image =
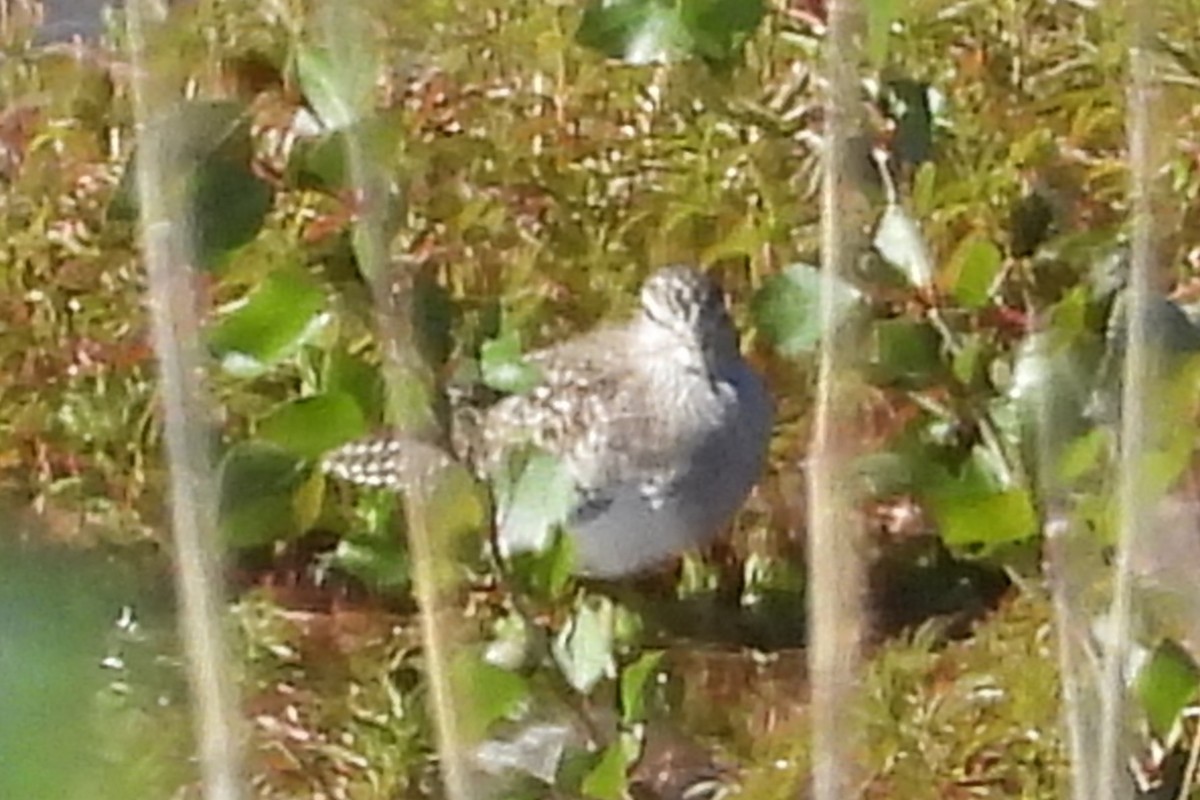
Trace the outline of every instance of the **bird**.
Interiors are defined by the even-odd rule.
[[[525,355],[537,378],[526,392],[509,395],[475,414],[466,414],[454,436],[453,453],[482,477],[491,476],[515,448],[530,446],[556,459],[570,482],[569,510],[563,527],[574,543],[576,573],[605,580],[647,572],[685,551],[706,545],[724,530],[745,501],[764,469],[773,423],[773,406],[765,381],[743,358],[723,292],[711,278],[692,266],[674,265],[658,268],[642,284],[637,310],[631,317]],[[395,434],[351,442],[328,453],[321,464],[327,473],[354,483],[404,489],[404,442]],[[506,542],[500,525],[500,550],[531,549],[514,540]]]

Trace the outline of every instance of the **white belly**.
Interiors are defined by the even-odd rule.
[[[605,504],[591,513],[586,509],[568,530],[574,535],[579,572],[598,577],[615,577],[646,570],[681,552],[706,545],[726,528],[761,474],[770,435],[772,416],[766,393],[757,377],[747,373],[746,382],[737,387],[731,418],[726,426],[678,457],[684,465],[669,492],[659,495],[645,493],[643,484],[633,482],[622,484],[605,493]]]

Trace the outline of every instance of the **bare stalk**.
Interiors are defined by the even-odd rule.
[[[855,762],[859,754],[854,692],[861,664],[864,619],[862,599],[864,570],[860,523],[854,513],[846,436],[850,395],[843,333],[837,330],[836,282],[851,269],[857,243],[857,221],[847,212],[854,187],[849,164],[851,139],[857,131],[860,101],[856,72],[860,13],[856,0],[833,0],[829,3],[826,67],[828,85],[822,203],[822,288],[819,312],[821,332],[814,431],[809,472],[810,509],[809,526],[809,662],[812,695],[813,795],[814,800],[840,800],[857,795]]]
[[[1054,611],[1058,663],[1063,700],[1062,723],[1067,737],[1071,779],[1071,800],[1090,800],[1095,797],[1093,782],[1096,775],[1096,753],[1094,743],[1097,732],[1095,706],[1095,671],[1086,657],[1087,609],[1080,609],[1079,581],[1074,579],[1078,572],[1073,569],[1071,543],[1076,536],[1064,514],[1044,510],[1047,517],[1044,526],[1047,577]],[[1043,445],[1039,449],[1042,474],[1053,472],[1054,462],[1051,449]],[[1043,482],[1042,495],[1051,499],[1044,508],[1054,509],[1058,487]],[[1044,423],[1039,426],[1041,440],[1050,435]]]
[[[139,201],[143,255],[147,266],[152,334],[159,362],[165,439],[170,475],[170,499],[180,623],[193,702],[203,796],[208,800],[236,800],[243,797],[243,767],[240,749],[241,736],[236,687],[230,673],[222,623],[215,487],[203,422],[206,418],[197,298],[192,286],[194,255],[179,177],[191,166],[178,163],[180,150],[171,146],[173,136],[179,136],[178,123],[165,122],[178,98],[154,76],[153,55],[147,51],[146,30],[160,15],[151,0],[134,0],[127,9],[138,154],[136,184]]]
[[[1127,794],[1129,782],[1122,755],[1126,739],[1124,670],[1128,655],[1134,607],[1132,567],[1138,522],[1145,518],[1146,498],[1139,475],[1145,457],[1148,428],[1146,397],[1153,366],[1147,340],[1147,316],[1155,261],[1155,181],[1160,161],[1154,143],[1157,97],[1151,61],[1157,5],[1153,0],[1131,0],[1126,5],[1129,29],[1130,82],[1127,106],[1132,227],[1131,272],[1128,291],[1127,336],[1122,393],[1122,417],[1118,471],[1119,516],[1111,608],[1108,621],[1101,693],[1101,725],[1099,768],[1095,796],[1101,800],[1114,800]]]
[[[384,354],[384,374],[394,424],[410,433],[418,433],[434,425],[431,369],[423,361],[413,327],[413,278],[407,266],[392,259],[386,218],[389,188],[385,182],[386,169],[370,163],[367,144],[355,128],[343,129],[348,166],[358,205],[356,219],[359,267],[370,283],[376,314],[376,329]],[[407,487],[404,509],[413,571],[414,592],[419,605],[425,667],[440,767],[448,800],[466,800],[476,795],[467,760],[469,749],[453,687],[452,653],[461,633],[458,611],[453,604],[454,588],[444,546],[439,548],[436,494],[439,479],[444,476],[439,462],[416,468],[423,477]],[[372,46],[363,17],[325,3],[319,16],[324,38],[334,64],[358,57],[351,49]]]

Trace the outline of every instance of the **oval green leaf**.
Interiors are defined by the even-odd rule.
[[[529,700],[531,693],[530,687],[525,678],[515,672],[497,666],[485,661],[479,651],[473,648],[461,651],[453,662],[455,682],[467,695],[471,701],[466,706],[469,710],[469,723],[475,738],[482,738],[493,724],[516,715]]]
[[[752,300],[751,311],[755,326],[784,355],[795,356],[814,351],[820,339],[820,326],[819,303],[822,279],[819,270],[809,265],[795,263],[767,279]],[[858,290],[839,279],[834,284],[836,310],[838,323],[842,322],[856,305],[859,297]]]
[[[347,395],[353,398],[364,419],[376,423],[382,419],[385,393],[383,380],[379,367],[351,353],[343,347],[330,352],[324,366],[321,383],[326,393]]]
[[[901,272],[913,286],[923,288],[931,285],[935,272],[933,259],[920,228],[904,208],[896,203],[890,203],[877,226],[872,245],[886,261]]]
[[[870,364],[872,381],[885,385],[899,385],[911,388],[924,386],[944,373],[948,366],[942,359],[942,339],[936,330],[927,322],[901,318],[881,320],[871,327]]]
[[[554,532],[567,521],[578,500],[578,493],[574,480],[558,459],[541,451],[511,454],[500,474],[494,477],[494,490],[498,511],[497,537],[501,550],[505,555],[524,552],[544,552],[554,541]]]
[[[219,467],[220,509],[219,520],[226,539],[233,547],[256,547],[303,534],[305,527],[298,518],[297,498],[304,493],[312,474],[297,456],[273,444],[260,441],[246,441],[235,446],[226,453]]]
[[[998,474],[992,458],[981,448],[976,448],[957,474],[943,474],[940,480],[935,480],[922,490],[943,541],[949,548],[964,550],[980,555],[987,555],[999,548],[1029,540],[1038,532],[1037,517],[1030,494],[1026,489],[1006,487],[1002,476]]]
[[[198,263],[207,270],[221,266],[233,251],[253,240],[261,229],[273,202],[272,188],[254,173],[248,163],[212,158],[196,165],[191,186],[191,221]]]
[[[223,315],[209,334],[209,344],[226,371],[238,377],[256,377],[291,355],[315,333],[325,301],[322,290],[305,276],[289,269],[274,273],[244,299]]]
[[[484,383],[494,389],[508,393],[523,393],[532,389],[541,379],[540,369],[524,360],[519,338],[515,331],[507,330],[496,338],[483,342],[480,353],[480,366]]]
[[[581,785],[581,791],[584,796],[601,800],[620,800],[628,796],[627,791],[628,780],[627,773],[628,766],[626,750],[621,741],[617,741],[607,747],[597,762],[585,777]]]
[[[567,682],[578,692],[586,695],[605,677],[612,674],[615,668],[614,653],[614,610],[612,602],[604,598],[589,598],[577,610],[570,622],[562,631],[554,643],[553,654]]]
[[[332,131],[352,126],[372,110],[377,68],[372,49],[366,42],[363,47],[341,47],[337,53],[301,43],[296,52],[296,64],[299,86],[306,99],[323,124]]]
[[[630,64],[670,63],[697,57],[713,65],[726,65],[737,58],[745,41],[757,28],[763,17],[765,8],[762,0],[687,0],[666,4],[658,0],[591,0],[585,8],[575,39],[582,45]]]
[[[384,593],[406,592],[411,587],[411,561],[402,536],[397,535],[389,528],[380,535],[364,535],[340,540],[328,564],[350,575],[377,591]]]
[[[988,239],[980,236],[974,236],[964,241],[958,248],[951,259],[949,267],[954,296],[957,302],[967,308],[980,308],[987,304],[991,299],[994,284],[1002,266],[1003,256],[998,246]]]
[[[1167,737],[1185,707],[1195,699],[1200,682],[1200,669],[1189,653],[1173,640],[1164,640],[1154,651],[1152,656],[1139,672],[1136,681],[1136,691],[1152,731],[1159,737]]]
[[[342,393],[330,393],[290,401],[278,406],[259,422],[257,433],[262,438],[305,458],[316,458],[333,447],[366,434],[367,428],[363,415],[358,405],[350,395]]]
[[[657,673],[664,654],[661,650],[643,652],[636,661],[623,669],[620,678],[620,689],[622,721],[627,724],[644,721],[646,712],[646,695],[652,679]]]

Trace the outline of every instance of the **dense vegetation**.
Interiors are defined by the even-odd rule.
[[[672,6],[646,2],[359,3],[331,18],[295,3],[222,2],[182,5],[150,36],[151,68],[180,101],[148,122],[170,126],[192,169],[171,179],[190,205],[213,397],[210,426],[229,569],[229,602],[257,797],[439,797],[412,571],[398,498],[326,483],[312,463],[323,450],[440,404],[445,391],[519,389],[522,352],[628,310],[638,283],[654,265],[693,261],[722,279],[749,355],[769,378],[779,411],[769,470],[725,546],[627,586],[599,586],[571,578],[566,548],[499,568],[481,542],[486,500],[475,487],[455,486],[452,502],[467,643],[454,661],[470,691],[468,733],[491,741],[491,759],[518,758],[502,742],[567,729],[564,758],[523,753],[512,797],[545,796],[543,778],[587,796],[618,797],[629,788],[673,798],[679,784],[710,777],[748,798],[796,796],[807,770],[803,667],[805,454],[811,426],[823,99],[823,4],[710,1]],[[1041,571],[1043,520],[1062,514],[1080,552],[1074,589],[1085,617],[1102,608],[1104,547],[1110,542],[1115,340],[1108,328],[1128,230],[1123,29],[1111,3],[906,1],[866,3],[862,158],[849,219],[863,228],[864,255],[843,286],[845,319],[857,330],[861,490],[876,557],[871,579],[874,634],[863,702],[868,797],[1062,797],[1066,778],[1050,602]],[[0,725],[0,763],[21,748],[22,768],[0,770],[0,796],[169,797],[194,780],[185,690],[171,617],[167,481],[137,239],[131,68],[119,18],[104,39],[77,47],[39,45],[21,5],[2,22],[0,137],[0,498],[13,544],[0,549],[0,629],[12,646],[0,664],[0,718],[22,721],[19,743]],[[1167,159],[1157,337],[1182,359],[1163,386],[1160,419],[1191,420],[1195,382],[1187,358],[1200,340],[1181,308],[1195,294],[1200,8],[1181,0],[1167,7],[1156,53],[1169,117],[1160,121]],[[1140,678],[1138,714],[1164,739],[1197,688],[1185,614],[1167,604],[1140,641],[1157,654]],[[367,241],[379,235],[421,354],[422,393],[388,398],[373,326]],[[1148,475],[1159,492],[1187,483],[1193,443],[1177,424],[1159,434]]]

